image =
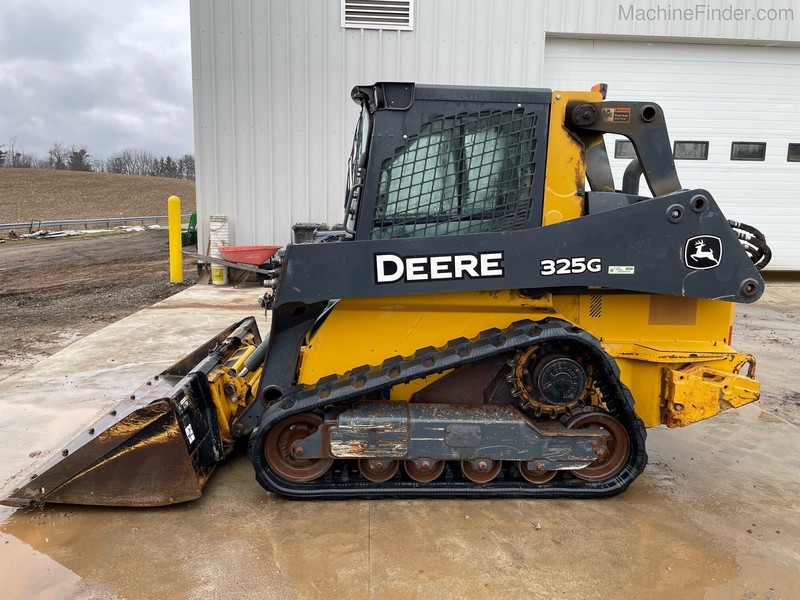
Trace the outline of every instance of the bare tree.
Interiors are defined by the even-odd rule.
[[[23,150],[16,153],[15,164],[16,168],[34,168],[34,165],[37,163],[38,159],[36,155],[32,153],[28,153]]]
[[[65,145],[60,142],[54,142],[52,146],[48,151],[50,168],[57,170],[66,170],[66,163],[68,156],[68,151]]]
[[[16,135],[9,138],[8,143],[8,150],[6,160],[7,166],[12,168],[17,166],[17,154],[16,149],[17,139]]]
[[[193,154],[186,154],[178,160],[178,165],[182,178],[190,180],[195,180],[195,160]]]
[[[153,154],[145,150],[136,148],[126,150],[130,156],[130,162],[131,166],[129,170],[129,174],[142,175],[149,175],[152,169],[152,165],[156,158]]]
[[[42,157],[36,154],[33,154],[32,165],[31,163],[32,168],[46,170],[51,169],[50,161],[49,157]]]
[[[122,174],[126,173],[124,160],[119,153],[111,155],[106,161],[105,164],[105,171],[111,173]]]
[[[106,162],[106,168],[109,172],[118,173],[140,175],[147,175],[151,174],[153,162],[157,159],[153,154],[145,150],[136,148],[126,148],[121,151],[111,155]]]

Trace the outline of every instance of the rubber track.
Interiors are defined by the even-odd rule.
[[[409,358],[396,357],[386,360],[381,367],[359,367],[342,376],[327,376],[314,385],[294,388],[280,401],[268,408],[250,437],[248,452],[255,469],[257,481],[267,490],[297,499],[397,498],[431,497],[580,498],[609,496],[623,492],[643,470],[647,461],[644,425],[635,413],[631,393],[621,382],[616,364],[603,350],[598,340],[586,332],[562,320],[549,318],[538,322],[527,320],[515,322],[507,330],[489,329],[472,340],[461,338],[450,341],[442,348],[422,348]],[[337,472],[337,463],[324,475],[313,482],[300,484],[283,480],[270,469],[262,451],[268,430],[281,420],[290,416],[339,404],[347,405],[369,393],[539,343],[565,341],[579,345],[592,357],[596,370],[596,380],[611,414],[621,422],[630,436],[631,454],[628,462],[617,476],[602,482],[589,482],[560,475],[546,484],[532,484],[519,477],[511,477],[507,461],[497,479],[485,484],[476,484],[462,476],[459,469],[447,466],[444,474],[434,482],[422,483],[411,480],[403,473],[386,482],[375,484],[361,477],[356,466],[345,466]]]

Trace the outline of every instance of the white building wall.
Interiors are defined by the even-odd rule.
[[[206,248],[208,215],[225,214],[231,218],[234,244],[285,244],[291,240],[291,226],[298,222],[339,222],[342,216],[345,167],[358,108],[348,97],[352,86],[382,80],[403,80],[429,83],[543,87],[544,36],[562,37],[642,39],[770,45],[800,45],[800,5],[791,0],[762,0],[757,5],[739,0],[635,0],[634,9],[693,8],[700,4],[713,8],[794,9],[793,20],[620,19],[619,6],[628,11],[628,0],[415,0],[414,31],[341,29],[339,0],[191,0],[197,193],[201,253]]]
[[[208,215],[225,214],[231,218],[234,244],[284,244],[291,241],[291,226],[298,222],[340,222],[343,214],[345,171],[358,109],[349,97],[352,86],[383,80],[401,80],[431,83],[539,87],[544,43],[543,0],[416,0],[413,31],[354,30],[340,28],[340,2],[329,0],[191,0],[198,210],[201,252],[206,246]]]

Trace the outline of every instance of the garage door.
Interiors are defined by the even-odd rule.
[[[586,89],[601,81],[609,84],[609,100],[648,100],[660,104],[664,110],[676,155],[676,164],[683,187],[708,189],[729,218],[752,224],[764,232],[773,251],[770,269],[800,270],[800,65],[800,49],[793,48],[591,40],[547,38],[545,54],[544,85],[554,89]],[[629,161],[630,145],[620,138],[607,144],[618,188],[625,167]]]

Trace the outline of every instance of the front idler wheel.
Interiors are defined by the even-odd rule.
[[[291,416],[276,424],[268,433],[263,450],[265,458],[269,466],[273,471],[286,480],[295,483],[307,483],[320,477],[329,469],[333,462],[333,458],[303,458],[303,448],[296,445],[297,442],[313,434],[322,423],[322,418],[312,413],[306,413]]]

